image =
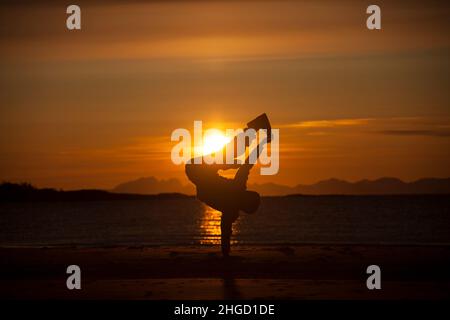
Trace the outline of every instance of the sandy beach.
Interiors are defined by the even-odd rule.
[[[222,259],[216,246],[75,248],[0,248],[1,264],[0,295],[2,299],[195,299],[444,299],[450,298],[450,247],[446,246],[310,245],[282,246],[249,246],[241,245],[233,248],[233,257],[227,260]],[[382,290],[368,290],[366,286],[366,267],[372,264],[380,265],[382,273]],[[80,265],[82,275],[82,290],[68,290],[66,286],[66,267],[72,264]]]

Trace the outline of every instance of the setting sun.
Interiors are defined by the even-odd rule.
[[[202,155],[207,155],[213,153],[222,149],[230,140],[230,138],[226,136],[221,132],[218,130],[211,130],[210,133],[206,133],[203,140],[202,151]]]

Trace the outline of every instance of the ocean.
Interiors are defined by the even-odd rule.
[[[420,195],[406,196],[396,195],[394,196],[305,196],[263,197],[260,209],[254,214],[250,215],[243,213],[233,227],[233,244],[304,244],[308,243],[351,244],[418,244],[427,245],[450,244],[450,195]],[[211,245],[220,244],[220,213],[204,205],[192,197],[163,197],[155,199],[72,202],[44,202],[0,203],[0,247],[81,246],[93,247],[114,246]]]

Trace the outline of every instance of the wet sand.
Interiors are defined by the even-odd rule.
[[[233,257],[223,260],[217,246],[85,248],[0,248],[0,298],[5,299],[78,299],[218,299],[450,299],[450,246],[303,245],[287,246],[249,246],[242,245],[233,247]],[[80,265],[82,290],[67,290],[66,285],[66,267],[72,264]],[[380,265],[382,290],[368,290],[366,286],[366,267],[373,264]]]

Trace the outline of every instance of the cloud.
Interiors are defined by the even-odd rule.
[[[368,37],[364,24],[364,12],[356,0],[340,2],[328,1],[326,6],[307,1],[178,1],[155,1],[149,2],[137,1],[124,3],[116,1],[78,2],[82,10],[82,31],[76,33],[70,32],[65,28],[65,5],[54,5],[52,0],[37,5],[33,2],[21,0],[19,5],[8,5],[8,14],[2,15],[2,27],[0,31],[0,56],[5,59],[44,60],[64,61],[68,60],[161,59],[171,58],[182,59],[251,59],[292,57],[297,58],[324,55],[345,55],[408,52],[415,50],[448,47],[448,36],[443,31],[446,26],[447,8],[445,3],[428,6],[420,2],[406,2],[390,6],[389,32],[380,37]],[[420,32],[412,32],[410,24],[415,21],[420,21]]]
[[[366,125],[373,119],[367,118],[362,118],[358,119],[345,119],[325,120],[307,121],[284,125],[280,127],[293,128],[329,128],[347,126],[357,126]]]
[[[421,136],[442,137],[450,137],[450,131],[434,130],[383,130],[377,132],[385,135],[406,136]]]
[[[306,121],[279,125],[279,127],[288,129],[301,130],[308,136],[314,137],[317,136],[336,136],[342,134],[358,134],[381,135],[411,137],[430,137],[443,138],[450,137],[450,119],[447,117],[397,117],[375,118],[365,118],[322,120]]]

